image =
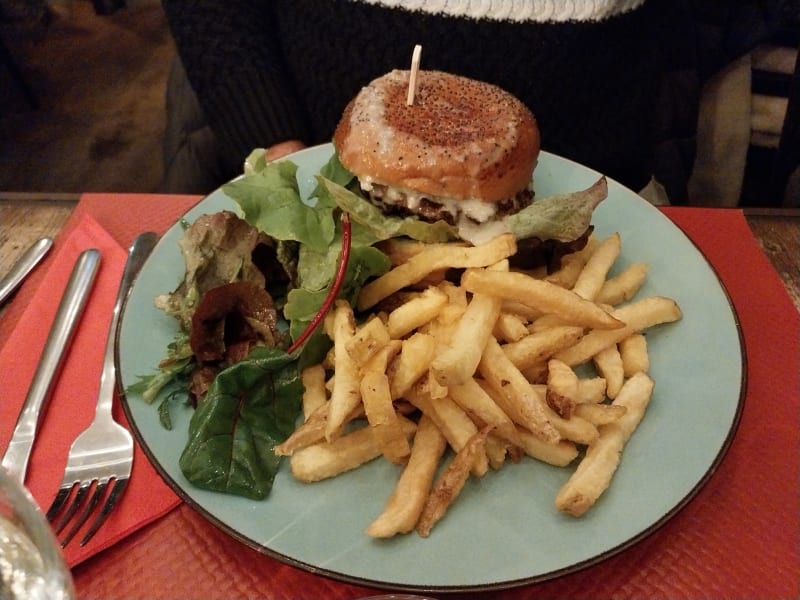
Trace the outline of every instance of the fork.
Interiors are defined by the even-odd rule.
[[[94,420],[73,442],[70,449],[63,479],[57,495],[47,512],[47,519],[52,523],[60,515],[58,522],[53,525],[57,536],[82,506],[82,510],[61,542],[61,546],[65,547],[86,522],[104,497],[105,502],[79,544],[83,546],[92,538],[121,498],[130,478],[133,460],[133,440],[129,431],[117,423],[112,417],[112,406],[116,381],[114,354],[119,319],[122,308],[134,280],[156,243],[157,235],[149,232],[139,235],[130,247],[114,307],[105,349],[100,385]],[[85,503],[92,487],[94,491]],[[72,496],[72,502],[67,505],[67,501]]]

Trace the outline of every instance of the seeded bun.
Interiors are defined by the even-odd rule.
[[[411,191],[437,198],[481,200],[488,203],[503,202],[529,187],[540,149],[539,130],[533,115],[518,99],[494,85],[438,71],[419,71],[413,105],[407,106],[410,71],[395,70],[369,83],[348,105],[336,129],[333,140],[341,163],[361,180]]]

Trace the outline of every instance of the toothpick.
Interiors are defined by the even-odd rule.
[[[409,84],[407,99],[407,106],[413,105],[416,89],[417,74],[419,70],[422,46],[418,44],[414,48],[412,56]]]

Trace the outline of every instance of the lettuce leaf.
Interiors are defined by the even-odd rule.
[[[285,241],[292,240],[308,246],[322,253],[333,241],[335,230],[333,215],[335,204],[321,200],[314,206],[304,203],[300,197],[296,176],[297,165],[289,161],[266,163],[263,169],[249,176],[245,176],[223,186],[223,191],[238,203],[242,210],[245,218],[249,223],[277,240]]]
[[[388,271],[391,265],[387,256],[382,252],[371,246],[351,247],[350,257],[344,282],[338,297],[348,300],[353,306],[360,290],[365,281],[374,276],[378,276]],[[331,284],[329,279],[322,288],[315,288],[308,286],[296,288],[290,291],[287,296],[287,302],[284,308],[284,317],[292,323],[290,331],[294,340],[302,330],[302,323],[307,323],[313,318],[326,296]],[[301,328],[295,332],[296,322]]]
[[[266,162],[257,152],[248,157],[248,175],[224,186],[223,191],[239,204],[247,221],[282,243],[296,242],[293,274],[294,288],[289,291],[283,313],[290,324],[290,335],[294,340],[314,316],[325,298],[334,276],[341,245],[341,227],[336,213],[340,208],[325,187],[319,184],[308,201],[301,199],[296,176],[298,167],[290,161]],[[391,267],[387,256],[372,246],[382,237],[376,236],[374,228],[364,226],[355,220],[352,224],[351,254],[346,277],[341,296],[353,302],[361,286],[368,278],[382,274]],[[346,194],[353,194],[343,186],[353,183],[355,177],[343,167],[335,152],[320,172],[326,176],[320,179]],[[368,205],[363,200],[354,195],[360,205]]]
[[[244,360],[226,369],[217,376],[203,401],[199,404],[190,421],[188,442],[179,460],[181,471],[193,485],[205,489],[239,495],[253,499],[263,499],[269,494],[281,459],[275,455],[274,448],[291,434],[300,411],[303,388],[296,360],[281,350],[273,348],[257,348]]]
[[[504,221],[518,240],[533,238],[544,240],[552,239],[567,242],[577,239],[584,233],[591,223],[593,211],[607,195],[607,180],[603,177],[589,188],[577,192],[554,195],[538,199],[518,213],[505,217]]]
[[[439,243],[458,239],[457,229],[442,220],[431,224],[414,217],[407,217],[387,216],[377,207],[366,201],[360,196],[343,186],[322,176],[318,176],[318,187],[321,199],[325,199],[327,203],[334,203],[344,211],[348,212],[354,221],[371,232],[377,242],[395,237],[406,236],[425,243]]]

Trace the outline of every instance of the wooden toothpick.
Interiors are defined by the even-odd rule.
[[[422,47],[418,43],[414,48],[412,56],[408,93],[407,98],[407,106],[413,105],[416,89],[417,74],[419,70]]]

